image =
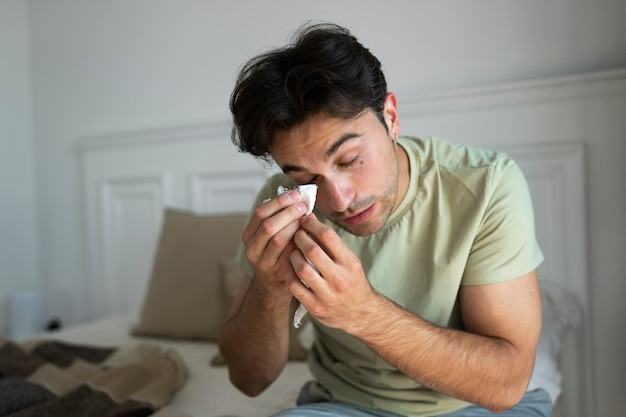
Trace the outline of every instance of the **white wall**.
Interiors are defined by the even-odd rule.
[[[10,297],[13,292],[42,289],[38,271],[36,200],[35,196],[35,176],[32,123],[28,20],[27,3],[20,0],[1,0],[0,5],[0,334],[7,334],[10,312]]]
[[[2,296],[6,301],[6,292],[37,282],[37,271],[49,296],[49,315],[58,315],[68,324],[89,318],[84,286],[85,262],[80,169],[75,144],[87,135],[210,121],[225,121],[229,118],[227,103],[237,68],[246,58],[270,46],[281,44],[291,30],[307,19],[332,20],[348,26],[382,60],[391,88],[401,96],[547,77],[626,66],[626,2],[622,0],[579,1],[555,0],[548,2],[537,0],[415,1],[318,0],[314,2],[280,1],[114,0],[104,2],[77,0],[32,0],[26,2],[0,0],[1,87],[9,91],[0,95],[2,226],[10,231],[0,236],[2,271]],[[587,127],[581,139],[589,144],[590,217],[593,322],[596,330],[595,354],[598,365],[598,415],[617,415],[626,405],[620,402],[626,387],[623,353],[626,349],[623,324],[615,319],[626,315],[623,303],[626,237],[622,213],[626,212],[625,196],[620,181],[605,182],[626,155],[626,114],[623,95],[612,104],[602,103],[607,118]],[[37,216],[33,214],[32,176],[36,175]],[[32,123],[29,123],[32,88]],[[39,249],[34,245],[38,233]]]

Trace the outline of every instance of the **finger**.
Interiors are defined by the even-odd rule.
[[[315,298],[314,291],[320,291],[319,282],[320,277],[312,266],[305,259],[300,250],[294,249],[290,255],[290,260],[293,268],[286,281],[288,289],[296,299],[306,306],[310,304]]]
[[[287,246],[292,239],[295,232],[299,227],[298,218],[303,216],[306,212],[307,206],[301,203],[293,203],[285,205],[290,199],[281,200],[282,195],[275,199],[262,205],[257,208],[242,235],[242,239],[246,247],[246,256],[250,259],[258,259],[264,256],[268,256],[272,257],[268,261],[275,259]]]
[[[271,267],[283,256],[288,257],[290,252],[295,248],[295,244],[293,241],[293,237],[299,228],[299,224],[297,221],[293,221],[271,237],[264,246],[257,249],[263,253],[258,259],[260,259],[260,266],[267,268]],[[258,246],[262,246],[260,242]]]
[[[275,250],[271,251],[276,254],[276,250],[282,251],[285,247],[292,239],[294,234],[299,228],[298,218],[302,216],[304,211],[306,210],[306,206],[300,203],[294,205],[288,206],[274,215],[262,221],[257,229],[253,239],[255,245],[258,251],[265,252],[268,247]]]
[[[257,231],[261,224],[267,219],[275,215],[285,208],[298,202],[300,198],[299,192],[296,190],[292,190],[292,191],[279,195],[275,198],[266,200],[256,208],[242,234],[243,241],[246,242],[253,238],[257,233]]]
[[[324,264],[342,262],[341,257],[342,249],[345,248],[345,244],[334,230],[319,221],[314,214],[300,218],[300,226],[305,233],[296,240],[296,244],[303,252],[306,257],[319,269]]]
[[[297,280],[308,289],[314,290],[314,287],[317,288],[321,277],[315,266],[307,260],[300,250],[296,248],[296,249],[290,252],[290,261]]]

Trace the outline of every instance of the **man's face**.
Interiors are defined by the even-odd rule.
[[[357,118],[348,120],[323,116],[313,117],[289,131],[276,134],[274,138],[272,156],[280,168],[297,184],[315,183],[318,187],[316,207],[321,213],[348,232],[361,236],[372,234],[381,229],[404,195],[408,184],[408,163],[401,147],[395,148],[392,139],[400,129],[395,106],[395,97],[391,94],[386,103],[384,115],[388,132],[373,111],[368,110]]]

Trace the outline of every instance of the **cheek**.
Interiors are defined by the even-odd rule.
[[[384,182],[388,173],[387,166],[382,158],[377,158],[377,159],[370,161],[370,163],[361,167],[360,172],[359,170],[357,181],[361,184],[365,186],[365,191],[369,190],[369,193],[375,193],[375,188],[378,188],[380,183]]]
[[[317,183],[318,189],[315,206],[317,210],[327,216],[335,213],[337,206],[357,200],[362,193],[367,193],[367,181],[357,170],[352,169],[350,174],[342,174],[335,177],[333,183],[329,184],[324,181]]]
[[[374,197],[380,195],[386,191],[385,185],[388,180],[388,167],[383,157],[366,161],[360,161],[348,170],[343,172],[338,180],[341,184],[340,186],[351,200],[356,202],[370,200]],[[331,214],[330,193],[329,189],[324,183],[320,183],[316,200],[316,209],[326,215]]]

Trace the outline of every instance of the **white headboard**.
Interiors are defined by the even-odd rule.
[[[88,283],[92,318],[117,312],[136,310],[142,301],[165,207],[176,207],[200,213],[247,212],[257,190],[271,172],[249,156],[238,153],[229,139],[230,129],[227,123],[175,127],[85,138],[79,144],[84,173],[84,198],[88,267]],[[581,417],[594,416],[592,373],[590,349],[587,237],[585,195],[585,148],[577,138],[556,138],[548,140],[540,134],[547,126],[534,126],[537,120],[549,121],[568,100],[576,100],[576,95],[566,94],[563,84],[542,82],[427,97],[415,97],[400,105],[404,133],[417,135],[436,134],[452,141],[463,142],[509,152],[527,175],[535,209],[538,238],[546,259],[539,269],[540,278],[566,287],[577,296],[584,310],[583,326],[569,335],[563,352],[564,392],[554,416]],[[574,81],[572,89],[580,87]]]
[[[84,178],[84,202],[86,222],[89,294],[94,298],[90,300],[91,317],[98,317],[116,312],[137,310],[143,298],[162,221],[164,208],[170,207],[189,210],[198,213],[247,212],[268,171],[251,158],[238,153],[229,139],[229,130],[226,126],[205,124],[101,136],[82,141],[80,147]]]

